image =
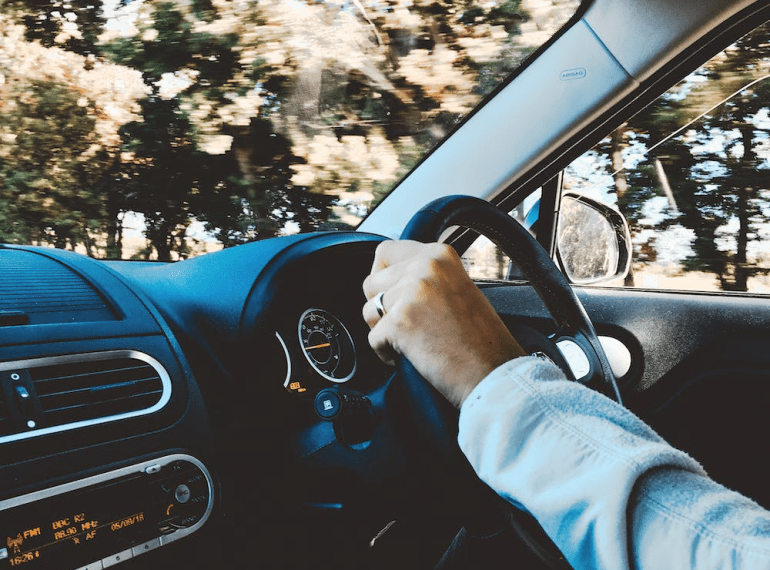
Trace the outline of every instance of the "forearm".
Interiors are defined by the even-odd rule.
[[[749,501],[709,481],[698,464],[682,452],[672,448],[635,416],[602,396],[566,379],[556,367],[537,359],[523,357],[498,368],[477,387],[462,406],[459,443],[481,478],[500,494],[533,514],[576,569],[674,568],[729,567],[734,560],[743,565],[735,568],[760,568],[770,560],[770,538],[761,532],[740,533],[741,549],[729,547],[737,530],[729,517],[716,520],[703,517],[707,505],[738,508],[750,514],[767,533],[770,523],[767,513]],[[688,501],[678,500],[692,488],[701,491]],[[678,479],[686,485],[674,485]]]

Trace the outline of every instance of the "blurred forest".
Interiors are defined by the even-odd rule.
[[[598,185],[616,199],[617,206],[629,222],[635,246],[633,269],[625,285],[644,286],[634,274],[666,261],[666,272],[673,276],[694,272],[712,275],[716,290],[746,292],[758,289],[750,286],[751,278],[770,274],[770,96],[770,24],[765,23],[719,54],[617,130],[584,157],[593,169],[604,171],[604,181],[597,183],[590,172],[582,171],[576,163],[567,172],[567,184],[573,189],[586,189]],[[765,286],[760,292],[770,292]]]
[[[496,85],[575,11],[577,1],[502,0],[498,2],[431,0],[402,1],[200,0],[164,2],[129,0],[0,0],[0,242],[41,244],[81,250],[97,258],[183,259],[209,247],[226,247],[287,232],[349,227]],[[128,243],[132,233],[141,233],[140,248]]]

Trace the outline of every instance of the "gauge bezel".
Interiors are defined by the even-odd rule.
[[[284,382],[284,388],[289,389],[289,385],[291,381],[292,373],[292,364],[290,355],[286,343],[280,333],[276,331],[275,335],[281,346],[285,357],[287,367],[287,371]]]
[[[347,328],[338,317],[324,309],[313,307],[304,311],[300,317],[297,330],[299,343],[301,351],[307,361],[311,366],[320,376],[329,381],[336,384],[341,384],[350,380],[355,374],[358,365],[356,348],[352,336]],[[342,332],[346,335],[351,348],[351,354],[350,356],[353,360],[351,371],[343,378],[337,378],[332,376],[321,370],[316,362],[311,357],[304,348],[302,336],[302,327],[306,317],[311,313],[319,313],[334,325],[340,328]]]

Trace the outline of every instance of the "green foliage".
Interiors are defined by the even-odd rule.
[[[5,113],[0,114],[0,132],[4,135],[0,140],[0,241],[23,243],[41,243],[64,247],[83,244],[92,255],[95,247],[95,237],[102,228],[105,215],[105,197],[100,193],[111,158],[104,148],[92,149],[96,138],[92,104],[62,85],[46,81],[36,81],[28,84],[15,85],[3,92]]]
[[[196,149],[188,118],[179,110],[177,101],[149,98],[142,102],[142,120],[126,124],[120,131],[123,142],[123,150],[130,158],[119,162],[113,175],[116,181],[115,189],[121,199],[121,206],[124,211],[134,211],[144,215],[147,238],[155,249],[159,260],[171,261],[171,252],[175,251],[181,258],[189,254],[186,236],[193,212],[191,206],[195,192],[199,190],[200,169],[207,157]]]
[[[487,16],[489,22],[496,25],[502,25],[506,31],[510,33],[514,31],[518,30],[518,25],[526,19],[528,14],[521,6],[521,0],[507,0],[500,5],[493,7],[489,12]]]
[[[510,41],[525,15],[518,0],[494,6],[467,1],[460,7],[448,0],[417,0],[408,7],[419,23],[408,29],[387,10],[366,14],[312,2],[302,5],[302,10],[361,24],[364,31],[356,40],[359,54],[312,54],[314,68],[321,69],[319,85],[306,78],[313,75],[299,49],[269,35],[270,28],[285,36],[287,22],[268,21],[260,3],[215,3],[210,0],[148,1],[134,5],[139,16],[125,29],[105,35],[105,13],[101,3],[82,0],[9,0],[0,4],[0,12],[25,26],[25,40],[70,51],[86,57],[71,60],[79,69],[65,69],[69,84],[39,82],[21,85],[9,100],[19,105],[0,119],[0,175],[0,240],[86,246],[90,253],[119,258],[125,256],[122,221],[130,213],[141,214],[148,245],[138,255],[165,260],[189,255],[196,238],[190,230],[197,221],[225,247],[295,229],[302,231],[345,226],[334,216],[335,197],[343,193],[358,206],[363,195],[377,200],[430,149],[448,133],[472,105],[468,92],[485,94],[518,63],[526,50],[514,48]],[[148,96],[138,103],[138,117],[119,129],[120,148],[115,148],[117,121],[104,133],[105,108],[84,100],[78,81],[83,70],[93,70],[108,62],[140,71]],[[444,89],[401,72],[400,62],[418,49],[423,66],[440,48],[457,53],[452,63],[455,80]],[[489,36],[492,26],[503,26],[510,34],[508,48],[480,63],[469,55],[465,41]],[[328,164],[311,163],[311,152],[316,136],[337,153]],[[392,174],[369,175],[368,168],[381,168]],[[467,98],[443,104],[463,92]],[[120,0],[119,8],[128,6],[131,0]],[[262,25],[268,32],[254,33]],[[356,162],[363,155],[368,164]]]
[[[302,162],[301,158],[294,155],[288,138],[275,132],[269,119],[252,119],[248,128],[235,138],[234,143],[246,156],[252,168],[244,178],[238,177],[235,162],[228,168],[221,165],[210,169],[211,178],[201,191],[201,202],[204,207],[197,213],[200,220],[204,220],[207,228],[226,247],[277,235],[290,222],[297,224],[299,231],[312,231],[328,220],[334,197],[322,194],[309,192],[307,188],[293,185],[291,181],[293,174],[291,166]],[[228,170],[233,173],[228,179],[222,180],[221,173]],[[230,157],[222,157],[217,161],[228,161]]]
[[[115,62],[141,71],[146,84],[157,92],[160,87],[164,74],[172,74],[182,69],[197,74],[197,80],[192,82],[189,92],[201,91],[207,97],[220,101],[223,95],[222,90],[240,69],[238,57],[233,48],[238,45],[238,37],[234,34],[213,35],[207,32],[194,31],[192,22],[174,3],[164,2],[157,5],[152,14],[153,23],[151,29],[154,33],[152,39],[143,39],[140,35],[117,40],[103,46],[104,51]],[[207,17],[212,17],[211,8],[206,11]]]
[[[164,260],[190,255],[188,228],[194,219],[203,222],[207,230],[225,247],[276,235],[291,221],[303,231],[314,229],[329,217],[332,197],[309,193],[307,188],[293,186],[291,165],[303,162],[291,152],[291,141],[276,132],[267,118],[254,118],[247,129],[233,127],[227,131],[233,138],[231,150],[222,156],[200,150],[200,134],[182,104],[195,110],[200,100],[217,104],[225,104],[224,90],[246,90],[233,79],[242,71],[253,79],[269,77],[270,71],[262,60],[256,60],[248,70],[242,69],[235,49],[239,41],[236,34],[216,35],[194,30],[191,20],[172,3],[163,3],[156,6],[152,18],[155,38],[151,41],[133,37],[116,42],[108,47],[115,61],[140,70],[153,93],[141,103],[141,119],[121,128],[123,157],[113,173],[121,211],[133,211],[143,215],[146,227],[145,234],[151,246],[141,254]],[[166,100],[159,94],[164,75],[180,70],[195,71],[195,80],[177,96]],[[209,3],[197,3],[194,12],[210,19],[215,16]],[[280,78],[271,77],[267,80],[277,86],[283,85]]]
[[[154,40],[145,40],[135,37],[120,40],[107,47],[115,61],[140,70],[145,81],[153,92],[141,105],[141,120],[125,126],[121,131],[125,160],[121,161],[115,172],[122,211],[133,211],[143,214],[146,227],[146,236],[151,245],[144,255],[155,254],[161,260],[171,260],[172,253],[185,258],[189,253],[188,229],[193,220],[203,221],[207,229],[226,247],[247,241],[277,235],[288,217],[283,211],[293,206],[304,207],[302,203],[290,202],[281,209],[277,206],[276,187],[291,189],[289,165],[291,161],[281,163],[275,152],[268,157],[259,157],[252,140],[247,142],[251,165],[263,170],[259,177],[253,177],[240,166],[232,153],[215,155],[199,150],[199,136],[186,111],[181,108],[182,100],[193,101],[198,96],[220,103],[224,101],[223,90],[242,69],[235,51],[239,39],[234,33],[216,36],[206,32],[194,32],[192,22],[173,3],[160,3],[152,13]],[[170,100],[159,96],[163,76],[180,70],[194,71],[196,78],[182,94]],[[212,20],[216,16],[210,2],[196,2],[193,7],[194,14]],[[258,144],[271,149],[274,133],[257,130]],[[264,62],[255,62],[251,72],[258,77],[265,73]]]
[[[708,64],[699,74],[709,80],[685,82],[634,117],[597,149],[609,158],[608,167],[615,177],[618,206],[629,221],[633,232],[638,232],[647,227],[644,208],[654,197],[663,195],[663,175],[678,209],[669,211],[655,222],[655,229],[661,231],[678,224],[693,231],[695,237],[691,245],[692,253],[682,261],[684,270],[713,273],[724,291],[747,291],[749,278],[769,271],[750,260],[750,243],[759,239],[759,228],[767,219],[763,213],[770,177],[768,162],[758,152],[766,143],[769,133],[754,119],[761,113],[770,111],[770,84],[767,80],[745,87],[760,76],[770,63],[770,25],[765,24],[737,42],[735,46]],[[631,144],[646,157],[636,168],[615,172],[611,156],[624,150]],[[656,253],[649,242],[638,247],[635,260],[655,259]],[[707,111],[706,116],[691,125],[692,119]],[[685,130],[672,137],[681,127]]]
[[[6,0],[7,6],[20,12],[20,18],[26,27],[25,36],[28,41],[39,41],[44,45],[50,47],[55,45],[82,55],[99,55],[98,36],[102,32],[105,20],[101,2],[90,0],[69,0],[65,3],[58,0]],[[65,32],[65,22],[76,27],[77,33]],[[60,38],[60,34],[66,38]]]
[[[527,19],[528,15],[527,11],[522,8],[520,0],[506,0],[502,4],[493,6],[487,11],[482,6],[474,5],[469,7],[464,11],[459,19],[463,24],[470,25],[476,24],[480,22],[486,22],[493,25],[501,25],[506,31],[510,33],[518,31],[518,25]]]

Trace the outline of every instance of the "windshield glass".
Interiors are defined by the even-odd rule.
[[[436,0],[300,0],[151,2],[134,0],[8,0],[0,5],[0,242],[56,246],[101,258],[174,260],[266,237],[320,229],[351,228],[490,91],[570,18],[580,3],[574,0],[469,0],[458,4]]]

